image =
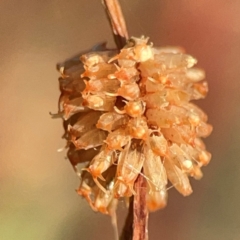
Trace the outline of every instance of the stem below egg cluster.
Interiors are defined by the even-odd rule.
[[[125,225],[124,225],[120,239],[121,240],[148,240],[148,211],[146,203],[146,198],[147,190],[146,181],[142,175],[140,174],[135,182],[134,187],[135,193],[137,194],[130,198],[130,199],[128,215],[125,221]]]
[[[133,207],[133,235],[133,240],[148,240],[148,211],[146,201],[147,188],[146,184],[147,184],[145,179],[140,173],[135,183],[134,187],[136,194],[135,196],[134,194]]]

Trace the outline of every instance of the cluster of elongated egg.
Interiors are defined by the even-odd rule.
[[[184,54],[183,49],[176,47],[154,48],[147,38],[131,38],[119,54],[115,51],[110,50],[92,51],[83,55],[75,61],[70,61],[59,67],[62,76],[59,80],[61,93],[59,101],[59,114],[63,117],[65,132],[64,136],[67,140],[68,157],[75,170],[79,174],[81,183],[77,192],[87,200],[93,210],[109,214],[115,211],[119,198],[128,198],[135,194],[134,183],[140,173],[146,179],[148,189],[147,200],[148,210],[154,211],[165,206],[167,201],[167,187],[168,181],[184,196],[191,194],[192,190],[189,180],[189,176],[199,180],[202,176],[201,167],[209,163],[211,156],[205,149],[205,145],[200,138],[208,136],[213,128],[207,122],[207,116],[203,111],[190,101],[204,98],[208,90],[207,82],[203,81],[205,75],[203,70],[192,67],[198,62],[192,56]]]

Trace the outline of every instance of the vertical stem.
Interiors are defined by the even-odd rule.
[[[118,1],[119,0],[102,0],[102,3],[105,8],[105,10],[113,32],[115,42],[119,50],[123,48],[125,45],[128,38],[128,34],[125,21],[123,15],[120,5]]]
[[[135,183],[134,187],[136,194],[134,197],[133,206],[133,213],[134,217],[133,224],[133,240],[148,240],[148,211],[146,202],[146,198],[147,190],[146,181],[142,175],[139,175]]]
[[[146,199],[147,190],[146,181],[140,173],[134,185],[134,189],[136,193],[130,200],[128,216],[127,216],[123,230],[121,235],[120,240],[148,240],[148,212],[147,208]],[[102,0],[104,7],[114,35],[114,39],[117,46],[120,51],[123,48],[128,38],[128,34],[124,18],[118,0]]]

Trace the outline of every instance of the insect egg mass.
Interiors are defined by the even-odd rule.
[[[93,209],[107,214],[116,209],[116,201],[122,197],[131,197],[134,193],[134,183],[142,169],[148,185],[147,203],[150,211],[154,211],[165,206],[167,199],[167,193],[166,189],[169,181],[183,196],[191,194],[192,190],[188,177],[201,178],[201,167],[210,161],[211,155],[206,150],[201,138],[207,136],[211,133],[212,127],[206,123],[207,117],[205,113],[190,101],[204,98],[208,90],[207,84],[204,80],[205,75],[203,70],[194,67],[198,60],[184,53],[182,48],[164,47],[154,47],[146,37],[136,38],[132,37],[126,45],[120,52],[104,49],[82,55],[79,60],[61,67],[61,76],[59,80],[61,92],[59,103],[59,113],[63,117],[68,150],[68,156],[74,168],[81,176],[81,181],[78,193],[84,197]],[[83,170],[77,168],[78,163],[83,166]]]
[[[107,49],[105,45],[100,45],[76,58],[71,59],[58,66],[61,76],[59,80],[61,94],[59,100],[59,111],[56,116],[62,116],[65,132],[63,137],[67,140],[67,155],[74,169],[80,178],[80,186],[76,192],[87,200],[92,209],[113,216],[116,211],[118,201],[122,198],[130,199],[134,196],[141,204],[133,210],[144,208],[148,211],[155,211],[166,206],[168,186],[174,186],[179,193],[186,197],[193,192],[188,177],[200,179],[202,175],[201,168],[209,163],[211,156],[201,139],[206,137],[212,132],[212,126],[207,123],[207,115],[191,101],[204,98],[208,91],[208,87],[203,69],[195,67],[197,60],[193,57],[185,53],[183,49],[178,47],[157,47],[150,43],[148,37],[133,37],[129,39],[123,22],[114,16],[121,16],[120,10],[114,5],[114,11],[110,18],[114,34],[123,37],[127,40],[123,46],[117,42],[119,51]],[[136,187],[137,183],[143,182],[143,187]],[[106,4],[116,1],[105,0]],[[119,28],[115,21],[120,24],[123,28]],[[109,5],[110,10],[113,5]],[[138,199],[142,196],[142,201]]]

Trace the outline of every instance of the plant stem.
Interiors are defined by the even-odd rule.
[[[126,219],[124,227],[121,235],[120,240],[148,240],[148,211],[146,202],[146,198],[147,190],[146,181],[140,173],[134,185],[134,189],[136,193],[133,197],[130,198],[129,209],[128,215]],[[124,18],[118,0],[102,0],[105,10],[113,32],[115,42],[117,46],[118,50],[121,50],[125,45],[128,38],[128,34]]]
[[[105,8],[106,14],[111,26],[113,33],[115,42],[119,50],[123,48],[125,45],[128,38],[128,34],[125,21],[123,16],[121,8],[119,3],[118,0],[102,0],[102,3]]]
[[[129,208],[128,215],[125,222],[120,239],[121,240],[148,240],[148,212],[146,202],[146,198],[147,190],[146,181],[142,175],[139,175],[134,185],[134,189],[136,193],[137,194],[130,198]]]
[[[146,198],[147,190],[146,181],[142,175],[139,175],[135,183],[134,187],[136,194],[135,196],[134,194],[133,209],[133,213],[134,217],[133,222],[133,240],[148,240],[148,211],[146,202]]]

